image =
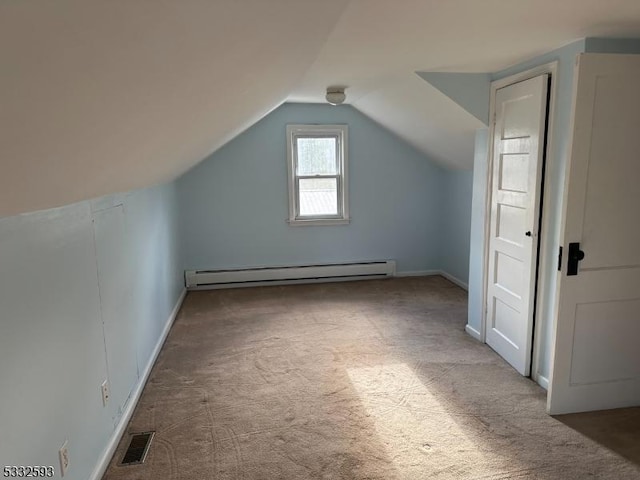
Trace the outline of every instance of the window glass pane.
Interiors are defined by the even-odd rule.
[[[330,175],[337,174],[336,149],[336,138],[329,138],[297,137],[297,158],[298,162],[297,169],[297,175],[303,176],[307,175],[326,174]]]
[[[323,178],[321,179],[299,179],[299,188],[300,216],[333,215],[338,215],[337,178]]]

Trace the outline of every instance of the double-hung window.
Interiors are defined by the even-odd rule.
[[[289,224],[294,225],[328,225],[345,224],[349,222],[347,172],[347,135],[348,129],[346,125],[287,125],[287,146],[289,197]]]

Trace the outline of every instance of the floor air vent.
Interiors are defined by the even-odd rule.
[[[143,432],[145,433],[132,434],[129,446],[126,451],[122,460],[121,465],[133,465],[142,464],[145,460],[155,432]]]

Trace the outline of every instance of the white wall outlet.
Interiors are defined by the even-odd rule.
[[[68,448],[68,440],[66,440],[63,445],[59,450],[60,470],[61,477],[64,477],[69,467],[70,462]]]
[[[106,407],[108,403],[110,395],[109,386],[108,380],[105,380],[101,385],[101,389],[103,404]]]

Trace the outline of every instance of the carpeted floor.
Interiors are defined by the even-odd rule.
[[[104,480],[239,479],[551,479],[640,479],[640,414],[637,408],[614,413],[625,418],[616,426],[607,414],[562,417],[561,421],[545,414],[545,391],[519,375],[496,354],[464,333],[467,293],[441,277],[419,277],[390,280],[197,292],[189,294],[151,375],[127,432],[157,431],[146,464],[135,466],[117,466],[129,441],[125,434]]]

